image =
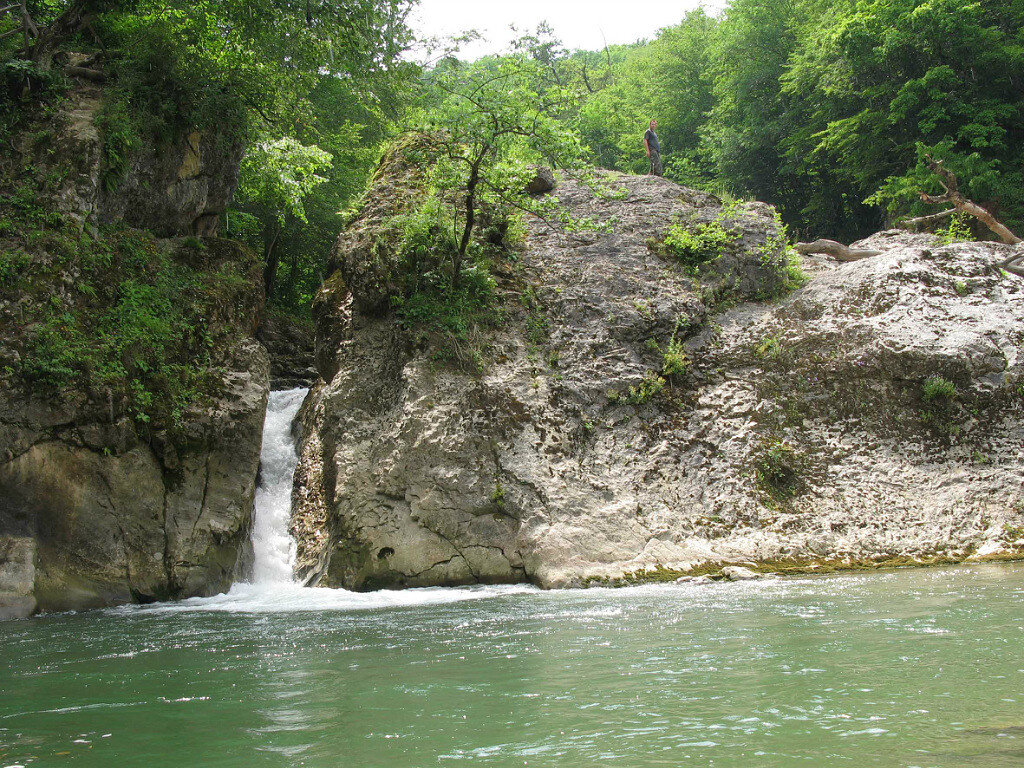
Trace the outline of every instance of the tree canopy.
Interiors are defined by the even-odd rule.
[[[934,0],[733,0],[718,17],[696,9],[646,41],[594,51],[568,51],[546,24],[523,35],[503,54],[462,62],[456,49],[428,64],[413,64],[407,19],[413,0],[127,0],[29,0],[0,17],[0,54],[9,95],[59,76],[60,50],[84,51],[109,85],[110,147],[131,151],[133,134],[168,135],[186,128],[215,128],[247,148],[238,194],[228,217],[228,234],[247,240],[264,254],[270,299],[295,308],[306,306],[317,287],[330,243],[344,222],[340,212],[362,191],[386,141],[403,132],[430,134],[445,147],[430,182],[439,198],[460,201],[452,225],[459,258],[470,248],[478,204],[533,205],[517,195],[529,163],[591,164],[637,174],[647,170],[640,138],[650,118],[657,118],[667,176],[684,184],[773,203],[796,233],[852,240],[902,216],[935,212],[917,193],[940,191],[927,157],[938,159],[962,181],[962,192],[1018,229],[1024,221],[1024,2]]]

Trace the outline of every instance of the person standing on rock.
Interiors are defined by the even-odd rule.
[[[643,141],[650,163],[650,171],[648,175],[663,176],[663,167],[660,154],[660,147],[657,135],[655,131],[657,124],[657,120],[651,118],[648,129],[644,135]]]

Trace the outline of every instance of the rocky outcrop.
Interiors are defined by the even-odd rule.
[[[119,131],[135,130],[116,126],[117,116],[112,116],[106,87],[81,83],[66,93],[62,101],[34,118],[29,117],[13,139],[13,151],[0,164],[5,173],[12,178],[26,165],[31,163],[37,176],[48,179],[47,199],[55,211],[91,226],[119,221],[163,237],[216,234],[220,219],[238,183],[239,163],[245,146],[239,141],[213,131],[183,130],[171,138],[117,135]]]
[[[253,341],[240,341],[224,389],[210,405],[190,414],[191,445],[181,448],[155,445],[141,438],[125,416],[113,422],[70,404],[57,411],[51,401],[1,399],[4,415],[0,422],[0,449],[8,458],[0,463],[0,496],[4,499],[0,525],[0,604],[13,605],[2,593],[21,597],[24,609],[64,610],[214,593],[228,588],[248,537],[267,394],[268,367],[265,352]]]
[[[122,399],[74,388],[56,394],[8,385],[0,394],[0,615],[24,615],[35,610],[62,610],[214,593],[228,588],[247,546],[269,381],[268,354],[250,335],[258,305],[254,302],[217,331],[216,359],[191,365],[215,365],[217,383],[186,412],[174,432],[138,423]]]
[[[268,311],[257,333],[257,337],[267,350],[270,360],[270,373],[272,389],[285,389],[295,387],[310,387],[319,377],[315,366],[314,347],[314,329],[311,321],[286,315],[278,312]]]
[[[988,243],[944,243],[935,237],[884,232],[859,245],[883,251],[878,257],[841,265],[818,260],[808,285],[782,297],[779,243],[772,211],[760,203],[731,206],[656,177],[621,177],[615,194],[598,194],[571,179],[560,182],[557,196],[572,213],[611,222],[611,233],[571,233],[533,221],[521,262],[527,282],[502,293],[508,320],[493,336],[480,374],[440,367],[382,307],[387,281],[367,279],[363,265],[349,281],[343,253],[319,300],[318,361],[324,380],[306,405],[294,509],[302,573],[312,582],[356,588],[528,580],[546,587],[716,571],[730,563],[807,567],[924,561],[1022,552],[1024,538],[1024,284],[991,270],[1009,247]],[[721,222],[739,233],[739,241],[696,272],[657,252],[671,222]],[[667,376],[672,341],[681,342],[685,360]],[[373,222],[363,217],[352,231],[367,232]],[[359,241],[350,233],[338,241],[341,249]]]
[[[87,85],[70,91],[48,123],[25,117],[11,141],[17,152],[4,156],[0,195],[0,269],[5,277],[0,289],[0,618],[26,615],[36,610],[61,610],[216,593],[227,588],[245,558],[269,384],[268,354],[253,335],[264,307],[259,258],[243,245],[214,238],[157,239],[154,235],[208,232],[235,185],[238,152],[220,136],[192,134],[163,146],[142,146],[127,159],[115,183],[104,184],[109,168],[102,130],[103,91]],[[141,228],[98,229],[107,221]]]

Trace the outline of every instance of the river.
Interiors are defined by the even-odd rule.
[[[171,603],[44,616],[0,624],[0,766],[287,767],[557,766],[561,768],[680,766],[739,768],[815,766],[995,767],[1024,765],[1024,564],[965,566],[706,585],[670,585],[543,592],[527,586],[365,592],[303,588],[290,582],[287,508],[294,458],[288,427],[302,394],[275,393],[269,409],[254,530],[256,561],[252,583],[236,585],[227,595]]]

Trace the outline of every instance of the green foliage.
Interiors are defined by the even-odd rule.
[[[925,402],[936,402],[947,403],[951,401],[956,397],[957,391],[954,383],[938,374],[927,377],[922,386],[922,396]]]
[[[965,4],[951,0],[893,0],[883,3],[872,0],[856,0],[842,11],[822,16],[814,40],[795,53],[783,82],[786,96],[804,105],[811,119],[792,143],[790,153],[807,155],[835,167],[840,180],[894,214],[934,212],[918,200],[918,191],[938,192],[938,182],[926,164],[924,154],[931,154],[960,176],[962,192],[979,202],[997,202],[1010,223],[1024,221],[1021,117],[1020,82],[1024,72],[1019,33],[1024,23],[1024,5],[983,0]]]
[[[947,227],[936,230],[935,234],[941,238],[944,244],[948,245],[956,242],[969,241],[974,240],[974,236],[966,215],[957,213],[951,215]]]
[[[672,334],[666,347],[662,350],[654,339],[648,339],[649,346],[662,355],[662,375],[670,379],[674,377],[680,377],[689,371],[690,361],[685,351],[682,339],[678,338],[680,327],[682,323],[682,317],[677,322]]]
[[[776,501],[785,501],[801,493],[803,485],[800,475],[803,467],[803,458],[792,446],[782,440],[772,439],[764,442],[754,462],[755,476],[758,487]]]
[[[726,229],[717,221],[713,222],[691,225],[681,223],[672,225],[663,242],[665,249],[673,256],[686,266],[693,268],[716,258],[738,241],[738,234]]]
[[[249,148],[235,206],[260,220],[260,231],[245,228],[244,239],[268,257],[268,276],[276,276],[272,299],[295,309],[306,306],[319,283],[330,244],[340,228],[340,212],[362,188],[381,142],[389,133],[417,69],[403,54],[412,39],[406,21],[413,0],[348,0],[332,3],[296,3],[289,0],[147,0],[125,3],[90,0],[80,27],[45,29],[73,5],[65,0],[31,0],[27,8],[46,33],[52,31],[58,51],[91,51],[101,39],[111,54],[90,65],[107,75],[99,125],[103,138],[103,186],[109,191],[117,187],[137,152],[159,152],[196,130],[225,144],[229,155]],[[67,86],[61,67],[15,58],[20,35],[0,40],[0,134],[10,126],[8,101],[18,107],[53,85]],[[15,16],[0,13],[0,34],[6,21]]]
[[[238,190],[238,203],[242,206],[248,204],[276,218],[279,224],[283,225],[287,217],[292,216],[305,224],[306,220],[304,202],[317,186],[328,180],[320,173],[331,166],[332,155],[316,146],[306,146],[291,136],[285,136],[272,141],[260,142],[247,153],[240,168],[241,180]]]
[[[955,417],[959,409],[957,405],[957,388],[953,382],[937,373],[926,378],[921,387],[921,394],[924,405],[922,412],[922,421],[944,433],[951,435],[957,434],[960,428]]]
[[[458,261],[466,255],[482,210],[508,208],[544,214],[554,202],[549,198],[534,199],[525,194],[525,187],[534,174],[528,163],[541,160],[559,168],[578,163],[584,152],[577,134],[564,118],[580,96],[573,88],[562,84],[541,58],[548,49],[534,38],[519,41],[510,53],[467,64],[450,57],[444,60],[425,77],[420,108],[409,117],[410,131],[428,138],[439,148],[430,167],[429,182],[442,198],[461,200],[454,208],[458,255],[454,268],[458,274]]]
[[[458,248],[451,224],[451,211],[435,196],[429,195],[415,211],[392,218],[389,229],[398,233],[397,244],[389,240],[381,247],[397,247],[403,269],[404,295],[393,298],[393,304],[402,323],[435,349],[435,358],[452,362],[477,370],[482,366],[480,329],[495,327],[501,318],[488,258],[481,247],[475,243],[466,261],[458,260]],[[459,273],[453,271],[454,263],[458,263]]]
[[[5,214],[14,222],[15,239],[6,241],[0,259],[0,294],[21,298],[18,326],[4,329],[10,348],[20,350],[19,363],[8,372],[39,393],[86,392],[127,413],[138,424],[168,430],[173,437],[179,434],[185,411],[221,386],[221,373],[213,354],[217,340],[229,332],[241,307],[251,304],[253,266],[227,245],[228,258],[209,252],[206,243],[184,241],[177,256],[146,232],[119,228],[104,230],[97,237],[79,233],[74,223],[40,219],[32,208],[12,206],[17,195],[8,198]]]
[[[682,341],[673,337],[666,348],[663,352],[663,361],[662,374],[667,377],[681,376],[689,370],[690,361],[684,350]]]
[[[783,290],[787,292],[798,289],[807,283],[809,279],[802,267],[802,263],[799,254],[788,247],[785,252],[785,262],[783,268]]]
[[[773,336],[767,336],[760,341],[754,348],[754,354],[759,358],[763,360],[770,360],[778,358],[782,353],[783,349],[781,343],[777,337]]]
[[[106,191],[110,192],[116,189],[126,173],[133,154],[141,147],[142,141],[139,124],[138,113],[133,111],[128,99],[115,97],[106,102],[97,119],[97,125],[103,136],[103,147],[102,183]]]
[[[496,481],[494,490],[491,495],[491,503],[500,510],[503,510],[505,506],[505,490],[500,481]]]
[[[598,166],[634,173],[647,173],[648,167],[641,140],[650,118],[659,119],[658,132],[667,177],[691,186],[706,187],[713,177],[713,169],[706,154],[698,149],[700,128],[713,104],[713,69],[711,65],[711,48],[718,22],[701,10],[687,12],[681,24],[665,28],[651,43],[610,50],[611,74],[594,93],[588,95],[579,112],[580,131]]]
[[[226,0],[210,1],[162,0],[113,5],[94,19],[94,26],[105,39],[117,45],[123,54],[117,64],[120,87],[131,93],[133,106],[162,125],[249,131],[251,118],[286,124],[309,117],[308,95],[322,78],[344,78],[355,87],[376,91],[405,67],[395,61],[410,38],[404,21],[411,5],[403,0],[349,0],[339,3],[295,3],[288,0]]]
[[[814,0],[733,0],[719,20],[694,11],[649,42],[610,50],[603,79],[591,83],[575,120],[598,165],[635,174],[647,171],[640,140],[649,118],[657,118],[667,175],[685,184],[748,196],[777,205],[785,221],[807,240],[820,236],[850,241],[881,228],[885,217],[934,212],[918,199],[918,191],[938,192],[938,183],[923,158],[929,152],[958,174],[965,194],[995,209],[1012,228],[1024,226],[1024,135],[1020,130],[1024,107],[1019,95],[1024,69],[1019,30],[1024,27],[1024,5],[983,0],[963,4],[955,0],[850,0],[836,5]]]
[[[634,386],[630,386],[625,394],[620,396],[610,397],[613,401],[618,400],[628,404],[643,405],[655,398],[665,387],[667,383],[665,379],[653,371],[647,371],[640,383]]]

